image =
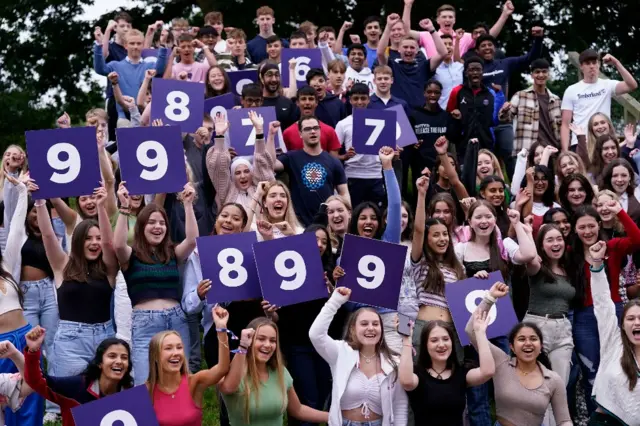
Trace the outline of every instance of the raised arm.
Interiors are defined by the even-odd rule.
[[[149,69],[145,71],[145,76],[139,90],[136,98],[136,102],[139,107],[144,108],[146,105],[146,100],[149,87],[152,83],[152,79],[156,76],[156,69]]]
[[[613,64],[616,68],[624,81],[617,83],[615,90],[615,94],[618,95],[626,94],[635,90],[638,88],[638,84],[631,73],[630,73],[618,59],[611,55],[607,53],[602,59],[603,64]]]
[[[256,136],[254,149],[253,166],[253,185],[263,181],[269,182],[275,180],[275,178],[273,170],[275,157],[271,156],[269,150],[267,150],[264,137],[263,118],[257,115],[254,111],[249,111],[249,117],[254,127]],[[258,138],[259,135],[263,135],[262,137]]]
[[[417,203],[414,224],[414,229],[411,250],[411,261],[415,263],[419,262],[423,255],[423,250],[426,215],[426,195],[429,185],[430,179],[429,174],[418,178],[416,182],[417,192],[418,190]]]
[[[433,73],[437,69],[442,62],[444,58],[447,54],[447,50],[439,34],[435,29],[431,20],[427,19],[426,22],[427,31],[430,32],[436,48],[436,53],[429,59],[429,63],[430,69]]]
[[[347,302],[352,290],[345,287],[337,287],[329,299],[325,304],[311,326],[309,332],[310,339],[314,347],[320,356],[329,364],[336,362],[339,354],[340,341],[333,340],[328,334],[329,327],[335,315],[341,306]]]
[[[107,26],[103,35],[102,42],[102,54],[105,59],[109,56],[109,47],[111,36],[113,29],[117,26],[117,22],[113,20],[110,20]]]
[[[50,217],[45,200],[36,200],[35,204],[37,212],[38,223],[41,234],[47,258],[55,274],[62,274],[68,260],[68,256],[62,248],[54,232]]]
[[[107,269],[107,273],[111,285],[115,287],[115,278],[119,269],[118,261],[115,254],[113,243],[113,233],[108,213],[107,212],[106,207],[108,196],[106,186],[98,187],[95,192],[98,211],[98,220],[101,239],[102,259]]]
[[[49,200],[56,211],[58,215],[62,220],[65,225],[66,231],[67,234],[71,235],[75,228],[77,220],[78,213],[66,204],[62,199],[58,198],[53,198]]]
[[[178,47],[174,47],[171,50],[167,60],[167,64],[162,74],[162,78],[167,79],[172,79],[173,77],[173,64],[175,63],[175,59],[177,55],[177,51]],[[160,72],[161,71],[156,68],[156,72]]]
[[[235,355],[228,372],[226,375],[218,385],[218,388],[220,392],[227,395],[236,393],[238,390],[246,369],[246,356],[247,352],[252,345],[255,332],[255,329],[244,329],[241,333],[240,341],[238,349],[241,349]]]
[[[436,140],[435,147],[437,153],[440,159],[440,162],[444,169],[444,171],[455,193],[459,199],[463,199],[469,197],[468,191],[465,186],[459,178],[458,174],[454,167],[449,160],[448,153],[448,145],[449,143],[445,136],[441,136]]]
[[[209,149],[206,155],[206,168],[216,192],[216,201],[219,211],[225,203],[229,192],[233,184],[231,175],[230,174],[231,156],[229,152],[225,147],[225,143],[224,136],[229,127],[229,123],[225,118],[219,117],[214,117],[215,132],[214,147]]]
[[[185,262],[196,247],[196,240],[199,235],[198,227],[193,205],[195,198],[195,190],[191,184],[187,183],[181,195],[182,202],[184,207],[185,215],[185,239],[175,247],[175,252],[178,262]]]
[[[489,317],[488,312],[477,310],[472,315],[474,335],[476,339],[476,346],[479,357],[479,367],[469,370],[466,376],[467,386],[471,387],[480,385],[485,383],[492,378],[495,373],[495,362],[491,350],[491,346],[486,333],[487,328],[489,324]]]
[[[128,191],[125,186],[126,181],[120,182],[117,194],[120,202],[120,213],[117,219],[113,239],[113,243],[115,254],[122,270],[125,271],[128,269],[128,264],[132,251],[131,247],[127,245],[128,231],[128,217],[130,214],[130,199]]]
[[[201,48],[210,67],[213,67],[217,65],[217,61],[214,54],[210,49],[209,46],[206,45],[199,40],[195,38],[193,42],[197,47]]]
[[[20,270],[21,265],[19,264],[20,254],[25,233],[25,227],[24,225],[27,213],[28,203],[28,189],[25,183],[19,181],[15,178],[7,174],[5,178],[4,189],[5,197],[4,202],[13,204],[12,213],[9,220],[5,221],[5,229],[8,229],[8,233],[6,245],[3,255],[3,267],[12,274],[17,274]]]
[[[196,401],[201,401],[205,390],[210,387],[215,385],[230,371],[230,361],[229,338],[226,331],[219,331],[227,328],[227,324],[229,317],[228,311],[220,306],[215,306],[212,310],[213,321],[217,332],[218,346],[218,364],[207,370],[201,370],[192,377],[196,383]]]
[[[406,34],[417,39],[421,38],[420,37],[420,33],[417,31],[411,30],[411,13],[414,0],[404,0],[404,5],[402,18],[405,28]]]
[[[94,57],[93,59],[94,69],[96,73],[103,76],[107,76],[113,69],[111,65],[106,63],[103,54],[101,45],[96,43],[94,46]]]
[[[377,51],[377,57],[379,65],[386,65],[388,60],[386,52],[389,44],[390,34],[391,28],[394,24],[400,20],[400,15],[393,13],[387,16],[387,25],[386,25],[380,40],[378,44]]]
[[[301,403],[297,394],[293,386],[291,386],[287,391],[287,396],[288,402],[287,409],[287,413],[298,420],[305,422],[317,424],[323,423],[328,424],[329,422],[329,412],[317,410]]]
[[[343,44],[344,37],[346,33],[353,25],[353,23],[346,21],[342,23],[342,25],[336,38],[336,42],[334,43],[334,47],[333,49],[334,53],[338,54],[342,54]]]
[[[486,294],[484,298],[477,308],[475,313],[470,318],[465,328],[465,331],[469,337],[471,344],[478,350],[478,337],[475,332],[474,325],[474,320],[476,313],[486,314],[489,314],[491,309],[498,299],[509,294],[509,287],[505,284],[497,281]],[[496,346],[492,343],[488,342],[495,365],[505,362],[509,359],[508,355],[501,349]]]
[[[531,230],[528,226],[526,227],[520,220],[520,214],[517,210],[509,209],[507,213],[513,229],[515,230],[517,237],[519,249],[514,253],[513,260],[515,264],[526,264],[534,259],[537,255],[535,243],[531,234]]]
[[[401,237],[401,214],[402,202],[398,183],[392,163],[396,152],[391,147],[382,147],[379,151],[379,157],[382,164],[383,174],[387,190],[387,204],[388,208],[387,225],[382,238],[383,241],[399,244]]]
[[[503,7],[502,12],[500,16],[489,32],[493,37],[497,38],[501,32],[504,26],[513,12],[514,12],[515,8],[511,0],[508,0]]]
[[[289,81],[289,87],[283,88],[283,94],[287,97],[291,99],[296,98],[297,94],[297,83],[295,70],[296,64],[295,58],[291,58],[288,65]],[[326,73],[326,66],[324,56],[322,58],[324,72]]]
[[[108,135],[99,130],[97,134],[97,138],[99,158],[101,173],[104,186],[106,190],[106,198],[105,207],[107,215],[110,217],[116,214],[118,209],[116,200],[115,179],[113,171],[113,165],[110,156],[106,150],[106,144]]]

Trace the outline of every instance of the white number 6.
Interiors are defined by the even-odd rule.
[[[190,101],[189,96],[185,93],[181,91],[172,91],[167,94],[166,100],[167,104],[165,111],[165,115],[169,120],[180,122],[185,121],[190,117],[190,113],[187,107]],[[175,114],[176,109],[179,113]]]
[[[297,81],[306,81],[306,76],[310,69],[309,64],[311,60],[307,57],[297,57],[296,62],[295,73]]]
[[[472,314],[476,311],[477,305],[476,301],[479,299],[481,302],[484,297],[486,292],[485,290],[474,290],[467,295],[465,299],[465,305],[467,310]],[[496,319],[497,315],[497,306],[494,304],[491,308],[488,314],[489,318],[489,325],[493,324]]]
[[[141,178],[146,180],[153,181],[161,179],[166,174],[168,167],[168,158],[167,153],[163,145],[156,141],[145,141],[139,145],[136,151],[136,156],[139,163],[146,168],[154,168],[156,169],[151,171],[147,170],[143,170],[140,175]],[[150,158],[148,155],[149,151],[154,151],[156,154],[155,158]]]
[[[282,280],[280,287],[283,290],[291,291],[296,290],[302,286],[306,279],[307,273],[306,266],[303,258],[297,251],[287,250],[279,254],[275,259],[275,270],[281,277],[286,278],[295,277],[290,280]],[[285,264],[287,260],[293,261],[293,267],[289,268]]]
[[[243,285],[247,281],[248,275],[247,270],[242,265],[244,257],[241,251],[235,248],[225,248],[219,252],[217,259],[221,269],[219,273],[219,278],[222,284],[228,287],[238,287]],[[230,274],[232,271],[236,271],[237,277],[233,279]],[[227,260],[231,258],[231,263]]]
[[[57,171],[66,170],[65,173],[54,172],[51,176],[50,180],[55,183],[60,184],[66,184],[71,182],[78,177],[81,167],[81,160],[79,152],[74,145],[67,143],[57,143],[50,147],[47,153],[47,161],[50,166]],[[59,155],[64,152],[68,155],[68,159],[64,161],[60,160]]]
[[[128,412],[124,410],[116,410],[111,412],[104,416],[100,423],[100,426],[113,426],[117,421],[121,422],[123,426],[138,426],[138,425],[134,417]]]
[[[379,257],[372,255],[364,255],[358,263],[358,273],[366,278],[357,277],[357,281],[359,285],[366,289],[372,290],[378,288],[384,280],[385,276],[385,266],[383,262]],[[374,265],[374,269],[370,271],[369,267],[370,263]],[[365,279],[370,277],[370,280]]]
[[[371,134],[365,144],[365,145],[370,146],[374,146],[377,141],[380,135],[383,130],[385,125],[385,121],[381,119],[374,119],[367,118],[365,121],[365,126],[373,126],[374,128]]]

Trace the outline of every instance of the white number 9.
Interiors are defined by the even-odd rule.
[[[100,423],[100,426],[113,426],[117,422],[121,422],[123,426],[138,426],[138,424],[133,416],[128,412],[124,410],[116,410],[111,412],[104,416]]]
[[[190,114],[188,107],[190,101],[189,96],[185,93],[181,91],[172,91],[167,94],[166,100],[167,104],[165,108],[165,116],[172,121],[181,122],[185,121],[189,118]],[[177,113],[174,111],[178,111]]]
[[[293,291],[301,287],[305,282],[307,274],[306,265],[302,256],[297,252],[290,249],[279,254],[275,259],[274,265],[276,271],[281,277],[286,278],[295,277],[290,280],[282,280],[280,287],[283,290]],[[285,265],[288,260],[293,262],[293,266],[290,268]]]
[[[250,79],[242,79],[238,81],[236,85],[236,93],[241,96],[243,87],[248,84],[252,84],[254,82]]]
[[[226,120],[227,118],[227,114],[226,109],[222,106],[218,105],[218,106],[213,107],[210,112],[210,116],[215,120],[216,115],[220,113],[220,116]]]
[[[472,314],[474,313],[477,307],[477,299],[481,302],[485,295],[486,291],[484,290],[474,290],[467,295],[465,299],[465,306],[468,311]],[[489,325],[493,324],[496,319],[497,315],[497,307],[495,303],[491,308],[488,314],[489,318]]]
[[[242,286],[247,281],[248,275],[247,270],[242,265],[244,257],[241,251],[235,248],[225,248],[218,253],[217,260],[221,268],[219,274],[219,278],[222,284],[228,287],[233,287],[231,288]],[[236,278],[231,278],[231,272],[236,272],[237,276]],[[231,257],[231,262],[227,261]]]
[[[306,82],[306,76],[310,69],[309,64],[311,61],[309,57],[300,57],[296,58],[296,65],[295,70],[296,80]]]
[[[54,172],[51,176],[50,180],[55,183],[60,184],[66,184],[71,182],[78,177],[81,167],[81,160],[79,152],[74,145],[67,143],[58,143],[51,146],[47,152],[47,162],[52,168],[58,171],[67,170],[63,173]],[[66,153],[68,156],[68,160],[62,161],[59,157],[61,153]]]
[[[145,141],[138,146],[136,153],[137,160],[144,168],[156,168],[153,170],[143,170],[140,175],[141,178],[146,180],[153,181],[158,180],[165,176],[168,168],[168,158],[167,153],[163,145],[156,141]],[[148,157],[149,151],[155,151],[155,158]]]
[[[372,290],[378,288],[384,280],[385,276],[385,266],[383,262],[379,257],[372,255],[364,255],[358,263],[358,273],[366,278],[357,277],[357,281],[360,286],[366,289]],[[369,270],[369,265],[373,264],[374,266],[373,270]]]

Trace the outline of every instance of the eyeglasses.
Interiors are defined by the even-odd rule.
[[[302,131],[305,132],[318,131],[320,130],[320,126],[314,126],[310,127],[306,127],[302,128]]]

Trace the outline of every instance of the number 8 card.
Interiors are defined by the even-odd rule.
[[[125,181],[130,194],[134,195],[181,192],[187,182],[185,162],[180,126],[161,126],[156,127],[121,128],[117,130],[118,147],[122,180]]]
[[[95,127],[78,127],[76,128],[29,131],[25,133],[27,152],[31,179],[35,180],[40,189],[33,194],[34,199],[44,199],[73,196],[90,195],[99,184],[101,179]]]

